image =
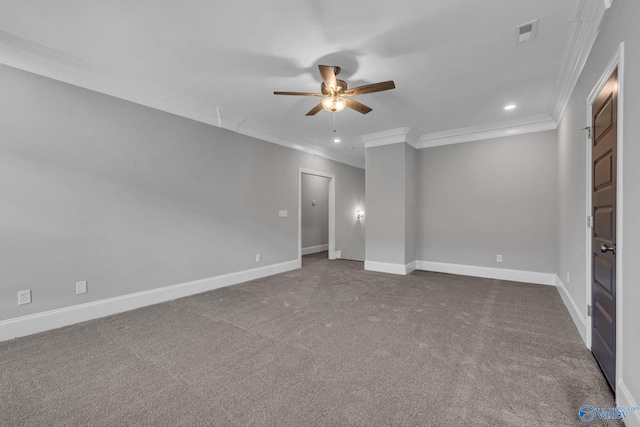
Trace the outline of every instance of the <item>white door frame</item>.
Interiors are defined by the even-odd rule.
[[[306,174],[311,175],[329,178],[328,211],[328,226],[329,228],[328,259],[336,259],[335,244],[335,179],[335,175],[324,172],[312,170],[311,169],[299,168],[298,171],[298,260],[301,266],[302,256],[301,226],[302,218],[302,174]]]
[[[621,254],[616,257],[616,388],[618,392],[621,378],[623,347],[622,336],[623,326],[622,306],[624,285],[623,280],[622,258],[624,253],[623,238],[623,149],[624,138],[623,134],[624,104],[623,100],[624,68],[624,43],[622,41],[587,99],[587,124],[592,130],[593,124],[592,105],[614,71],[618,69],[617,129],[617,166],[616,215],[616,252]],[[591,140],[587,134],[586,147],[586,216],[590,217],[592,213],[592,155]],[[586,245],[586,298],[587,304],[591,304],[592,259],[592,231],[591,227],[586,227],[585,237]],[[592,342],[592,318],[586,317],[586,346],[591,350]]]

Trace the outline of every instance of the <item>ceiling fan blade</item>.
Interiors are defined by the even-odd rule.
[[[334,90],[337,88],[337,84],[335,72],[334,67],[330,66],[322,65],[318,65],[320,72],[324,82],[326,88],[333,88]]]
[[[346,106],[354,110],[363,114],[366,114],[368,113],[373,110],[369,107],[365,105],[354,100],[346,98]]]
[[[345,95],[352,96],[383,91],[393,89],[396,87],[393,81],[387,81],[361,86],[350,89],[345,92]]]
[[[316,93],[300,92],[288,92],[278,91],[274,91],[274,95],[285,95],[304,96],[318,96],[322,97],[326,95]]]
[[[323,107],[322,103],[320,103],[317,105],[306,114],[306,116],[312,116],[316,114],[321,110],[323,109]]]

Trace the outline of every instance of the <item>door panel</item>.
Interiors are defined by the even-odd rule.
[[[613,293],[614,275],[614,266],[606,260],[601,259],[601,257],[594,261],[594,280],[599,284],[605,288],[609,293]]]
[[[608,241],[612,240],[614,230],[612,229],[614,220],[613,219],[613,210],[608,207],[597,210],[594,215],[595,219],[594,224],[595,236],[599,239],[604,239]]]
[[[613,348],[615,344],[615,333],[612,327],[613,320],[607,312],[605,308],[599,304],[596,304],[594,311],[594,323],[596,326],[596,330],[599,336],[605,343],[607,348]]]
[[[610,191],[597,191],[593,193],[594,200],[593,198],[594,205],[601,206],[606,204],[606,200],[611,197],[610,196]]]
[[[612,159],[611,155],[608,155],[603,158],[598,160],[595,164],[594,169],[594,183],[596,188],[600,188],[605,185],[609,184],[613,181],[612,172]]]
[[[616,255],[614,251],[601,252],[601,244],[614,249],[616,240],[616,212],[617,124],[617,70],[610,78],[592,106],[593,116],[592,163],[592,199],[594,224],[592,238],[592,284],[591,288],[592,300],[592,351],[611,387],[615,392],[616,326]]]
[[[606,95],[608,95],[598,114],[594,118],[594,126],[595,130],[594,134],[597,142],[601,137],[604,133],[611,132],[614,121],[613,116],[614,111],[613,104],[613,97],[610,92]]]

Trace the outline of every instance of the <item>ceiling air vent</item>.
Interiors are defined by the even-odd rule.
[[[517,26],[516,27],[516,45],[521,43],[530,41],[535,39],[537,30],[537,26],[538,20],[536,20]]]

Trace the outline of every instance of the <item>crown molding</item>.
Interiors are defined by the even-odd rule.
[[[418,139],[419,141],[419,135],[414,131],[410,129],[408,130],[406,137],[406,143],[415,149],[417,149]]]
[[[417,147],[419,149],[482,140],[494,138],[524,134],[557,129],[557,122],[546,114],[542,114],[525,118],[490,124],[457,129],[448,131],[425,134],[420,137]]]
[[[92,66],[87,62],[75,57],[19,37],[0,30],[0,51],[3,55],[3,64],[5,55],[18,55],[13,61],[28,63],[26,60],[34,60],[52,65],[65,66],[80,70],[88,71],[92,71]]]
[[[364,160],[355,159],[348,155],[342,156],[278,134],[268,131],[247,123],[245,119],[239,119],[220,114],[219,108],[214,111],[197,103],[145,81],[136,80],[99,71],[97,67],[78,58],[2,31],[0,31],[0,63],[15,68],[121,99],[203,123],[221,128],[296,150],[360,168],[364,168]]]
[[[557,129],[558,124],[552,117],[546,114],[542,114],[525,118],[490,124],[457,129],[446,131],[424,134],[418,138],[414,131],[407,127],[398,128],[365,135],[361,136],[365,148],[369,148],[400,143],[406,143],[417,149],[421,149],[439,146],[517,135]]]
[[[275,144],[290,148],[327,159],[359,168],[364,170],[365,166],[364,159],[360,160],[345,156],[337,156],[321,147],[316,147],[303,143],[294,140],[265,130],[254,126],[245,122],[242,122],[237,124],[235,129],[229,129],[235,132],[254,138],[266,141]]]
[[[551,101],[549,107],[550,114],[556,122],[559,122],[563,115],[579,77],[582,72],[599,31],[605,14],[612,4],[614,0],[574,0],[569,19],[570,30],[563,55],[561,71],[553,91],[555,95]]]
[[[331,153],[247,123],[245,119],[238,119],[221,115],[219,110],[214,111],[150,83],[104,73],[91,64],[78,58],[5,32],[0,31],[0,63],[50,78],[207,124],[219,127],[262,140],[357,167],[364,168],[364,161],[342,153]],[[401,143],[405,143],[417,149],[555,129],[566,108],[570,97],[585,64],[606,12],[614,0],[574,0],[569,19],[570,33],[564,52],[561,73],[555,85],[554,96],[549,105],[550,115],[533,116],[519,121],[499,123],[426,134],[419,136],[408,126],[361,136],[365,148]]]
[[[415,148],[417,148],[418,135],[408,127],[402,127],[394,129],[368,134],[361,136],[365,148],[369,148],[400,143],[405,143]]]

